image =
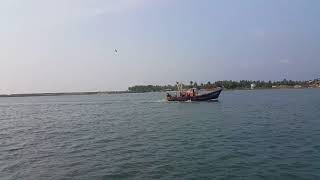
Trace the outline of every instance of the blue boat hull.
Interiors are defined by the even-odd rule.
[[[219,96],[222,90],[222,88],[216,88],[216,89],[205,94],[203,94],[195,96],[175,96],[167,95],[167,100],[170,101],[208,101],[216,99],[218,99]]]

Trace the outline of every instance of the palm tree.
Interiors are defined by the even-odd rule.
[[[194,82],[193,87],[198,88],[198,86],[197,82]]]

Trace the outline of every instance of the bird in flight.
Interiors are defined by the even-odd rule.
[[[117,53],[118,51],[119,50],[115,49],[114,52]]]

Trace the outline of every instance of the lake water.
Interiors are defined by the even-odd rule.
[[[320,179],[320,89],[285,90],[223,91],[218,102],[169,103],[162,100],[166,93],[125,94],[111,95],[36,97],[0,98],[0,180],[71,179],[182,179],[279,179],[283,180],[304,179]]]

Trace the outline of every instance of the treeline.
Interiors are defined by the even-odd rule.
[[[270,88],[274,87],[275,88],[288,87],[288,88],[296,86],[307,87],[309,86],[309,82],[307,81],[299,81],[287,80],[285,79],[281,81],[252,81],[248,80],[232,81],[219,81],[215,82],[215,85],[225,87],[223,88],[230,89],[248,89],[252,86],[250,85],[253,84],[255,85],[255,88]]]
[[[138,85],[130,87],[127,89],[131,92],[155,92],[166,91],[175,90],[177,89],[176,86],[168,85],[163,86],[157,85]]]
[[[213,88],[218,87],[222,87],[226,89],[250,89],[252,83],[253,85],[254,83],[255,88],[261,89],[274,88],[290,88],[295,86],[302,87],[309,87],[311,82],[312,81],[299,81],[287,80],[285,79],[281,81],[261,81],[243,80],[237,81],[227,80],[211,82],[210,81],[206,83],[199,83],[192,81],[189,82],[189,84],[183,84],[184,88],[210,89]],[[157,85],[136,85],[138,86],[134,86],[127,88],[131,92],[150,92],[169,91],[173,91],[177,90],[177,89],[176,85],[167,85],[163,86]]]

